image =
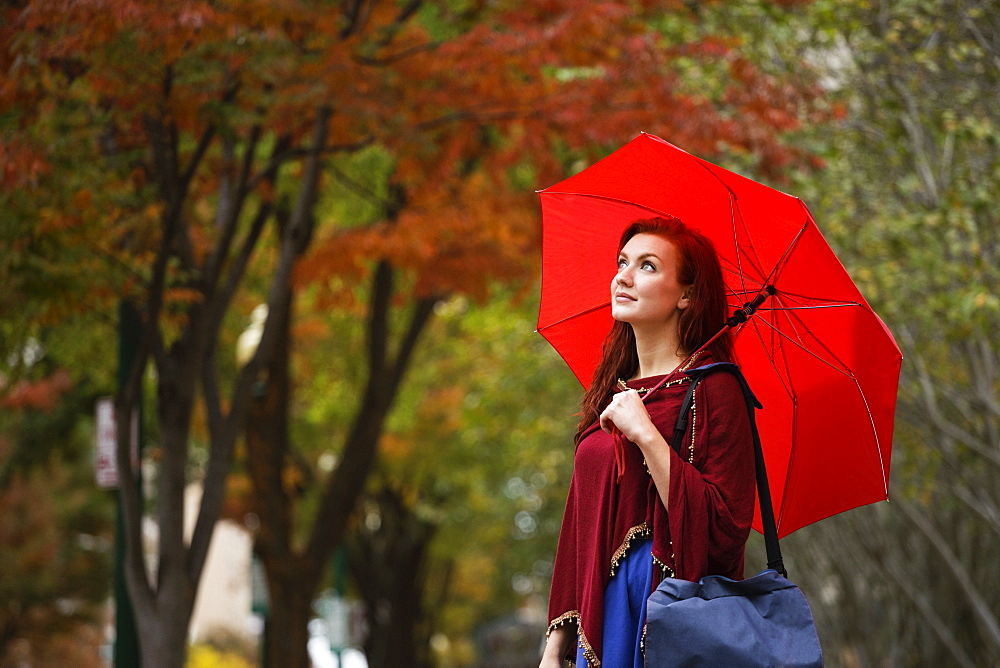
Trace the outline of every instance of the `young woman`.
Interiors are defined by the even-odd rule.
[[[577,429],[574,468],[554,565],[549,607],[550,623],[540,667],[554,668],[569,658],[579,666],[616,668],[643,665],[642,647],[646,600],[663,576],[696,581],[709,573],[742,579],[744,548],[753,516],[755,495],[754,456],[748,415],[738,381],[729,373],[711,374],[698,386],[680,457],[668,445],[690,377],[683,372],[709,363],[733,361],[728,332],[704,347],[727,319],[723,279],[717,255],[710,241],[675,218],[659,217],[635,221],[624,230],[619,243],[618,268],[610,287],[614,325],[604,344],[601,360],[582,402],[582,418]],[[655,393],[644,404],[643,395],[655,389]]]

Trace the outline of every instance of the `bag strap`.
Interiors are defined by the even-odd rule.
[[[767,558],[767,566],[787,577],[779,545],[772,503],[761,444],[755,418],[755,409],[763,408],[752,392],[745,378],[737,365],[732,363],[713,363],[685,372],[693,379],[681,405],[680,412],[671,441],[671,447],[681,457],[681,449],[695,390],[700,382],[711,373],[722,371],[733,374],[739,382],[748,412],[754,446],[756,479]]]

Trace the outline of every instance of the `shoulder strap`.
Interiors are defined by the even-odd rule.
[[[681,405],[680,411],[671,442],[671,446],[677,454],[681,455],[682,439],[687,428],[688,418],[696,387],[704,378],[712,373],[721,371],[733,374],[739,381],[748,412],[754,446],[756,478],[767,557],[767,566],[787,577],[780,550],[762,448],[755,418],[755,409],[763,408],[752,392],[745,378],[737,365],[730,363],[713,363],[686,372],[693,379]]]

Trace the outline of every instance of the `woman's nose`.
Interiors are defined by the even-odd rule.
[[[631,284],[631,276],[627,267],[625,267],[618,271],[616,275],[615,280],[616,284],[622,285],[626,286]]]

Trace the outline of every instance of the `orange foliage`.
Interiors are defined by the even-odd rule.
[[[541,186],[565,175],[554,145],[586,154],[593,147],[619,144],[646,129],[702,155],[712,155],[720,144],[762,155],[763,167],[774,170],[807,157],[781,143],[777,133],[797,127],[816,90],[771,79],[738,55],[738,45],[730,38],[709,36],[688,44],[667,44],[647,23],[663,11],[688,12],[684,3],[556,0],[477,7],[476,22],[441,41],[418,20],[403,20],[399,3],[364,3],[356,22],[325,5],[304,0],[175,1],[159,0],[35,0],[0,27],[0,80],[0,109],[17,109],[24,124],[44,116],[54,103],[69,102],[111,114],[94,129],[120,149],[148,145],[150,118],[178,139],[178,167],[193,156],[198,137],[211,125],[240,144],[256,126],[300,149],[307,147],[317,107],[330,106],[330,151],[380,144],[397,157],[394,182],[406,191],[406,207],[386,223],[350,232],[326,225],[317,246],[299,269],[300,282],[354,274],[379,257],[418,273],[421,294],[461,291],[482,298],[489,280],[510,280],[533,270],[535,204],[525,192],[511,193],[504,170],[530,160]],[[154,213],[99,201],[91,188],[79,188],[68,206],[52,211],[45,220],[51,228],[81,228],[89,218],[118,220],[122,235],[94,234],[92,242],[125,265],[144,267],[157,238]],[[217,196],[223,176],[232,182],[239,168],[239,155],[212,149],[192,181],[185,206],[186,241],[196,263],[203,263],[217,243]],[[683,94],[671,60],[680,56],[728,63],[730,78],[723,101]],[[25,143],[0,145],[6,187],[37,180],[46,170],[44,152]],[[133,170],[118,184],[139,189],[162,165]],[[256,201],[272,201],[276,192],[268,179],[253,180]],[[284,155],[292,181],[301,175],[301,163]],[[486,136],[483,126],[498,128],[499,135]],[[264,150],[251,165],[263,169]]]
[[[42,153],[26,143],[15,139],[6,142],[4,137],[0,137],[0,191],[23,189],[37,186],[39,177],[48,172],[49,168]]]
[[[386,259],[395,266],[410,270],[417,278],[416,294],[429,296],[462,293],[476,299],[485,299],[490,280],[510,281],[529,274],[537,265],[538,228],[534,200],[529,194],[516,198],[497,189],[484,174],[478,173],[447,188],[423,188],[414,193],[407,207],[395,221],[343,232],[336,232],[314,242],[312,252],[298,264],[297,279],[302,284],[335,275],[348,280],[341,282],[323,281],[320,291],[338,288],[349,291],[358,285],[357,279],[364,275],[373,260]]]
[[[0,406],[18,411],[33,410],[50,411],[71,388],[73,384],[69,372],[64,369],[60,369],[38,381],[22,381],[8,391],[0,400]]]

